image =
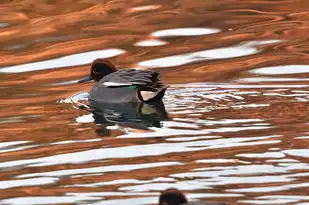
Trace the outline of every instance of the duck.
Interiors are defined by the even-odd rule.
[[[226,202],[207,202],[199,201],[189,202],[183,192],[175,188],[171,188],[164,190],[161,194],[159,198],[159,205],[230,205]]]
[[[96,83],[92,88],[89,94],[91,101],[99,102],[112,103],[120,103],[137,102],[150,103],[160,101],[163,97],[168,86],[161,83],[159,77],[160,73],[158,71],[152,70],[123,69],[119,70],[117,68],[113,63],[107,60],[99,58],[92,62],[91,67],[90,75],[78,81],[78,83],[82,83],[94,80]]]

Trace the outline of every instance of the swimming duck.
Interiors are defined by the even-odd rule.
[[[142,70],[128,69],[118,70],[114,64],[109,61],[98,58],[92,63],[91,68],[90,76],[78,81],[79,83],[86,82],[92,80],[97,82],[94,86],[90,92],[90,100],[98,102],[115,103],[138,102],[142,102],[149,103],[161,100],[163,97],[168,86],[162,84],[159,79],[159,72],[151,70]]]
[[[228,203],[226,202],[204,202],[200,201],[190,202],[189,203],[184,193],[179,190],[174,188],[170,188],[162,192],[159,198],[159,205],[228,205]]]

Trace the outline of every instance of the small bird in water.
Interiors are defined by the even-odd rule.
[[[189,203],[184,193],[179,190],[174,188],[170,188],[162,192],[159,198],[159,205],[230,205],[226,202],[204,202],[200,201],[190,202]]]
[[[109,61],[98,58],[92,63],[91,68],[90,76],[78,81],[79,83],[86,82],[92,80],[98,82],[95,84],[90,92],[90,100],[98,102],[115,103],[138,102],[150,103],[160,101],[163,97],[168,86],[162,84],[159,79],[159,72],[151,70],[142,70],[128,69],[118,70],[114,64]]]

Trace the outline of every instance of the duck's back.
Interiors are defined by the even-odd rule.
[[[141,95],[141,94],[154,95],[149,97],[151,98],[161,100],[167,87],[161,84],[158,77],[159,75],[158,71],[141,70],[137,70],[132,69],[128,70],[121,70],[110,74],[101,79],[93,88],[90,93],[90,98],[94,101],[114,103],[135,102],[145,101]]]

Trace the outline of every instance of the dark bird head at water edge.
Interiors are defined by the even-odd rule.
[[[230,205],[226,202],[214,202],[208,201],[210,202],[198,201],[188,202],[188,201],[184,193],[179,190],[175,188],[169,188],[162,192],[159,198],[159,205]]]

